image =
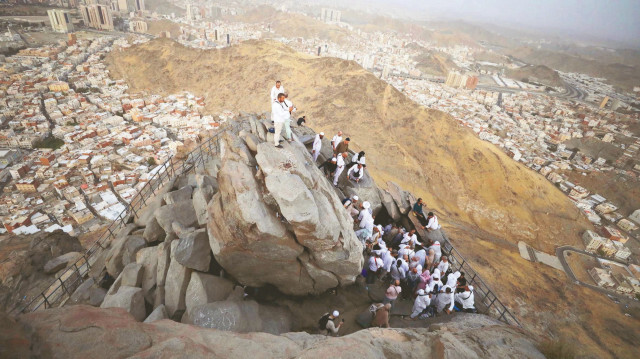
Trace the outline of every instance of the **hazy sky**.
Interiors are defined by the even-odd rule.
[[[560,29],[575,34],[581,34],[602,39],[614,39],[635,44],[640,43],[640,0],[535,0],[530,1],[520,0],[401,0],[393,1],[367,0],[380,5],[384,4],[397,9],[401,8],[412,9],[412,14],[417,17],[420,12],[432,19],[442,16],[500,24],[510,26],[521,24],[525,27],[534,27],[540,29]]]

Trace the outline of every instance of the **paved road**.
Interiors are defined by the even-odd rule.
[[[605,259],[593,254],[580,249],[575,248],[571,246],[562,246],[557,248],[556,249],[556,254],[568,277],[576,284],[584,286],[592,289],[607,295],[616,297],[619,300],[628,300],[628,297],[621,295],[614,291],[606,289],[602,287],[587,283],[581,281],[577,279],[566,260],[565,256],[565,252],[573,252],[592,257],[597,259],[598,258]],[[627,264],[619,261],[606,258],[606,259],[626,266]]]

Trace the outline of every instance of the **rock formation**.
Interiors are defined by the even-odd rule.
[[[209,204],[207,225],[211,247],[218,263],[241,283],[257,287],[269,284],[276,286],[282,293],[297,295],[322,292],[334,286],[352,284],[362,267],[362,248],[353,231],[353,224],[331,185],[313,163],[311,158],[304,146],[297,142],[285,144],[283,149],[277,149],[270,143],[262,142],[257,145],[255,158],[243,140],[228,132],[221,142],[221,164],[217,177],[219,189]]]
[[[302,333],[289,333],[278,336],[265,333],[240,334],[188,325],[166,320],[150,320],[145,323],[140,323],[122,309],[100,309],[87,306],[74,306],[31,313],[20,317],[18,323],[0,315],[0,354],[16,357],[90,358],[94,359],[131,357],[136,358],[162,357],[207,358],[215,357],[236,358],[319,358],[325,357],[360,358],[544,358],[529,338],[520,330],[509,327],[482,315],[460,315],[448,323],[432,325],[428,328],[406,329],[368,329],[338,338]],[[162,318],[162,309],[158,309],[157,317]]]

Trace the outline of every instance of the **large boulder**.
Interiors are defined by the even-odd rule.
[[[175,250],[174,256],[179,263],[189,268],[204,272],[208,271],[211,260],[211,251],[209,245],[208,236],[205,229],[194,231],[188,233],[179,240]]]
[[[104,288],[98,287],[93,278],[89,278],[80,285],[69,298],[68,304],[85,304],[93,306],[99,306],[103,301],[107,292]]]
[[[143,233],[143,238],[149,243],[158,241],[162,241],[166,238],[166,233],[164,229],[160,225],[156,218],[152,217],[153,218],[149,219]]]
[[[66,268],[70,264],[71,264],[81,257],[83,253],[75,252],[68,252],[68,253],[61,255],[50,260],[45,264],[43,269],[46,274],[50,274],[55,273],[62,269]]]
[[[189,313],[188,321],[194,325],[207,328],[244,333],[249,332],[269,332],[272,334],[278,334],[285,333],[290,331],[290,313],[285,309],[265,305],[261,305],[254,301],[223,301],[200,305],[193,308]]]
[[[186,309],[185,302],[185,296],[191,273],[191,269],[184,266],[177,261],[174,254],[179,242],[174,240],[171,244],[171,259],[166,276],[164,287],[165,294],[164,296],[165,300],[164,302],[168,314],[170,318],[174,318],[174,315],[178,315]]]
[[[408,214],[411,209],[411,205],[409,201],[409,193],[401,189],[400,186],[393,182],[389,181],[387,183],[388,187],[388,191],[393,200],[397,206],[401,214],[404,215]]]
[[[338,337],[329,337],[304,333],[286,333],[278,336],[265,333],[251,333],[243,334],[202,328],[166,320],[160,320],[149,323],[136,322],[131,315],[120,309],[101,309],[81,305],[33,312],[18,317],[17,322],[0,317],[0,352],[7,357],[96,358],[208,358],[223,357],[231,359],[294,358],[321,358],[328,357],[355,358],[506,358],[543,359],[544,355],[537,349],[531,334],[480,315],[460,314],[448,317],[449,322],[427,328],[395,328],[385,329],[373,328]]]
[[[176,191],[171,192],[164,194],[163,198],[166,204],[169,205],[177,203],[191,199],[193,188],[189,185],[185,185],[185,186]]]
[[[147,303],[153,305],[154,303],[158,261],[158,249],[155,247],[147,247],[149,248],[144,248],[139,251],[136,256],[136,263],[143,267],[142,274],[141,284]]]
[[[124,309],[132,315],[138,321],[142,321],[146,318],[145,302],[143,293],[141,288],[125,286],[121,286],[116,293],[107,295],[100,307],[103,308],[120,308]]]
[[[135,261],[137,252],[146,246],[146,242],[141,236],[129,235],[128,236],[116,237],[112,243],[112,247],[107,254],[105,261],[106,268],[109,274],[114,277],[118,277],[124,266]]]
[[[163,305],[159,305],[158,307],[154,309],[151,313],[144,321],[144,323],[148,323],[159,320],[165,319],[169,318],[168,317],[165,306]]]
[[[380,190],[380,196],[382,204],[386,210],[390,218],[392,218],[394,222],[398,222],[401,218],[401,214],[399,209],[390,193],[386,190]]]
[[[229,280],[216,276],[197,272],[193,272],[188,285],[185,298],[186,311],[188,312],[193,308],[199,305],[225,300],[233,290],[234,284]]]
[[[159,224],[168,235],[174,233],[172,224],[176,222],[184,227],[192,227],[197,225],[198,221],[192,200],[186,200],[160,207],[155,211],[155,217]]]
[[[364,175],[360,181],[356,183],[348,178],[347,173],[349,168],[345,168],[338,183],[338,186],[347,198],[357,195],[362,202],[367,201],[371,204],[371,208],[374,216],[382,209],[382,200],[379,189],[366,169]]]
[[[285,294],[302,295],[323,292],[333,287],[351,284],[359,273],[363,264],[362,248],[353,231],[353,222],[342,206],[332,186],[316,167],[306,149],[297,142],[284,144],[285,149],[278,149],[268,143],[259,143],[255,160],[242,141],[238,141],[234,135],[228,133],[222,138],[220,151],[222,162],[218,175],[219,191],[210,202],[208,208],[208,225],[210,246],[218,263],[237,280],[243,284],[256,287],[272,284]]]

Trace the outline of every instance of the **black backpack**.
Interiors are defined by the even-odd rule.
[[[326,326],[328,322],[330,319],[330,315],[329,313],[325,313],[319,320],[318,323],[319,329],[324,330],[322,329],[326,329]]]

